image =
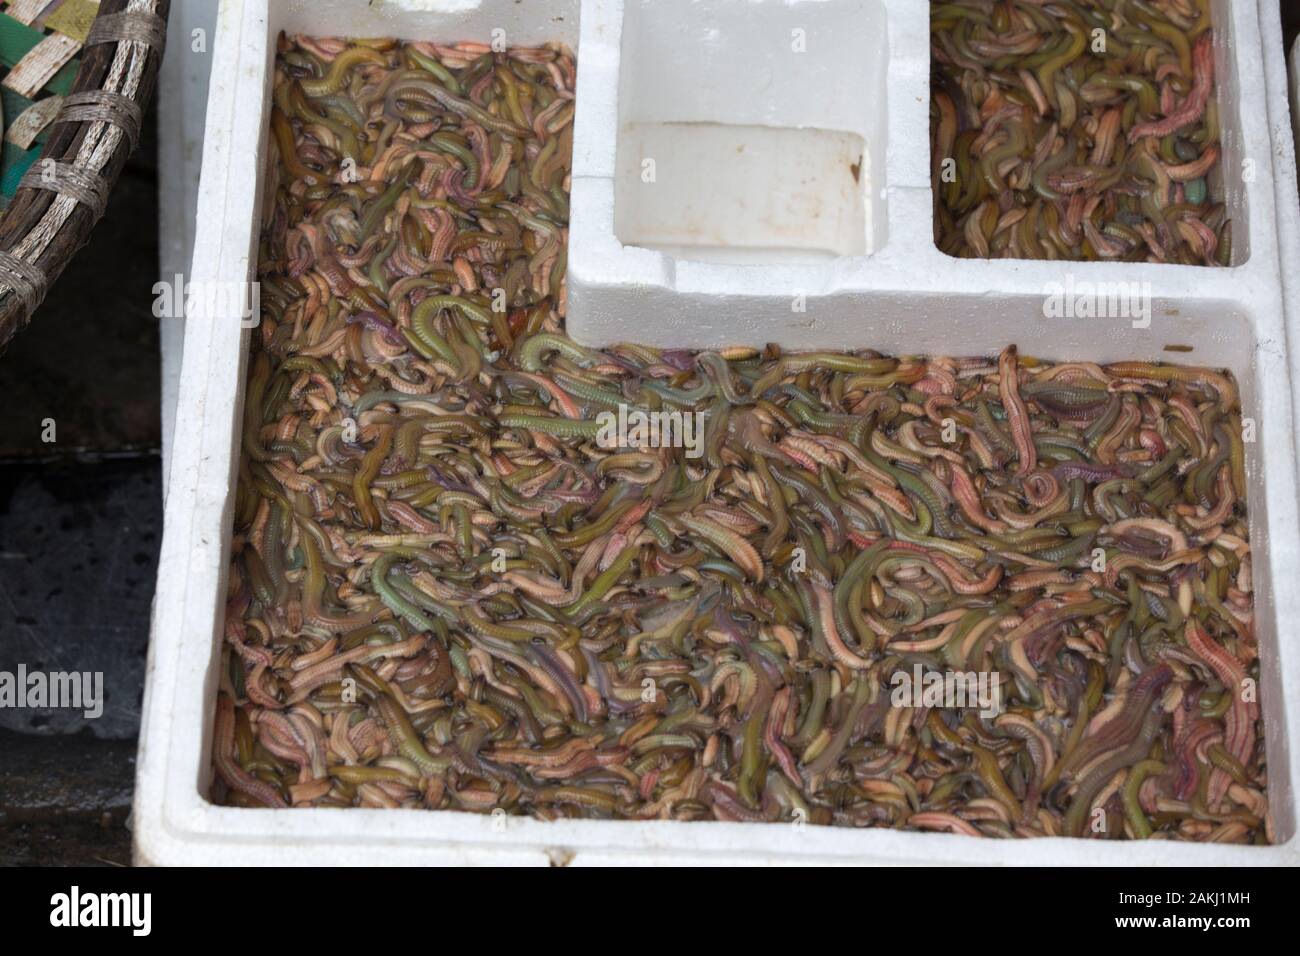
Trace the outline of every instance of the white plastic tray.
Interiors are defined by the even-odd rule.
[[[579,76],[570,258],[570,329],[587,341],[622,339],[677,346],[777,341],[788,347],[872,347],[887,351],[955,355],[991,352],[1012,341],[1026,353],[1072,360],[1167,359],[1229,367],[1241,383],[1245,415],[1256,420],[1259,440],[1248,447],[1249,502],[1271,807],[1278,844],[1264,848],[1144,841],[982,840],[954,835],[771,824],[505,820],[457,812],[351,809],[248,810],[209,804],[210,746],[247,338],[235,317],[200,313],[189,316],[151,645],[134,814],[137,861],[147,863],[396,863],[823,862],[1251,865],[1300,862],[1294,807],[1300,772],[1290,741],[1300,740],[1300,650],[1292,623],[1300,619],[1297,494],[1291,375],[1284,307],[1300,301],[1280,284],[1280,246],[1294,263],[1300,230],[1276,0],[1217,2],[1218,28],[1231,42],[1219,50],[1229,171],[1253,160],[1253,175],[1235,189],[1240,265],[1221,270],[1174,266],[957,261],[933,248],[928,170],[928,5],[918,0],[757,0],[744,4],[753,18],[804,11],[813,16],[848,10],[840,31],[884,19],[889,63],[884,158],[876,164],[869,235],[858,254],[785,265],[711,254],[708,263],[678,258],[675,236],[657,250],[624,247],[613,237],[621,94],[646,80],[622,76],[619,57],[636,43],[661,44],[646,18],[678,15],[684,43],[721,27],[681,19],[683,3],[636,3],[638,19],[625,20],[621,0],[479,0],[226,0],[220,8],[192,277],[199,281],[246,281],[256,245],[274,38],[278,32],[486,41],[501,27],[512,45],[561,40],[577,50]],[[1145,330],[1124,319],[1073,322],[1042,318],[1043,288],[1070,275],[1077,281],[1151,282],[1154,321]],[[790,320],[791,299],[806,294],[808,311]],[[627,114],[635,122],[675,121],[675,117]],[[857,136],[879,145],[881,132],[863,126]],[[1173,357],[1162,349],[1172,342],[1194,350]],[[639,40],[624,34],[628,22],[648,32]],[[785,43],[793,26],[778,18]]]

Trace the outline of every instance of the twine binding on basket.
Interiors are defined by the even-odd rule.
[[[0,279],[12,288],[23,301],[29,314],[35,310],[43,300],[47,291],[48,283],[45,275],[42,271],[23,259],[17,257],[6,251],[0,250]]]
[[[124,131],[132,151],[137,146],[143,122],[143,111],[138,103],[122,94],[104,90],[91,90],[65,96],[61,110],[54,123],[103,121],[116,125]]]
[[[160,50],[165,46],[166,28],[166,21],[152,12],[127,10],[120,13],[99,16],[95,21],[87,37],[85,45],[131,41],[143,43]]]
[[[108,183],[98,175],[74,166],[49,160],[42,160],[28,171],[20,181],[19,188],[44,189],[72,197],[91,210],[96,221],[104,214],[107,206],[109,190]]]

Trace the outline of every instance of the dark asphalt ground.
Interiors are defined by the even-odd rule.
[[[102,717],[88,721],[80,711],[0,708],[0,865],[129,865],[130,858],[129,812],[151,606],[161,529],[159,322],[151,315],[152,287],[158,275],[158,216],[156,146],[152,124],[113,193],[108,212],[52,291],[33,321],[0,359],[0,598],[0,671],[102,671],[106,698]],[[42,441],[45,419],[54,419],[56,442]]]

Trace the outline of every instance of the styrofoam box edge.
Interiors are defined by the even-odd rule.
[[[177,274],[188,274],[193,252],[198,185],[201,170],[203,134],[211,60],[208,55],[174,56],[163,59],[157,95],[159,136],[158,157],[159,178],[160,280],[171,284]],[[184,318],[162,317],[159,324],[161,375],[161,455],[165,497],[178,395],[184,332]],[[202,30],[205,38],[213,38],[216,13],[209,0],[173,0],[168,20],[168,44],[173,50],[191,45],[194,30]]]
[[[206,800],[221,618],[248,337],[233,320],[198,311],[187,322],[180,397],[150,647],[133,819],[137,862],[156,864],[330,864],[783,863],[1201,864],[1206,865],[1296,864],[1300,859],[1292,824],[1299,779],[1286,742],[1300,740],[1294,704],[1300,700],[1300,658],[1293,633],[1260,637],[1273,814],[1287,819],[1286,842],[1265,848],[1141,841],[1123,842],[1053,839],[990,841],[951,835],[761,824],[510,820],[501,832],[486,815],[394,810],[251,810],[214,806]],[[1263,37],[1254,26],[1235,37],[1246,49],[1262,43],[1269,54],[1253,86],[1243,83],[1242,95],[1254,97],[1243,119],[1248,151],[1261,162],[1250,199],[1251,261],[1220,279],[1199,271],[1198,282],[1259,286],[1248,310],[1254,405],[1261,436],[1251,463],[1252,533],[1270,538],[1256,567],[1257,594],[1268,595],[1272,621],[1300,621],[1296,547],[1298,528],[1290,353],[1277,278],[1279,241],[1288,261],[1296,261],[1300,232],[1276,0],[1259,0]],[[265,106],[269,83],[268,0],[226,0],[220,8],[198,215],[193,279],[239,281],[250,277],[259,222],[261,160],[266,134]],[[522,9],[507,0],[485,0],[476,14],[474,0],[420,0],[425,8],[458,8],[456,16],[403,20],[399,30],[365,30],[365,0],[290,1],[276,8],[276,17],[314,17],[322,33],[354,14],[353,32],[478,39],[485,23],[508,19],[522,29],[553,30],[531,4]],[[979,295],[1017,293],[1021,264],[988,265],[968,291]],[[1294,279],[1286,287],[1288,314],[1300,322]],[[1209,301],[1242,302],[1241,289],[1222,288]],[[584,24],[604,8],[603,0],[583,4]],[[579,76],[593,62],[579,49]]]

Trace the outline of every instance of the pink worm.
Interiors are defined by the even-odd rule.
[[[1145,136],[1164,137],[1198,121],[1204,113],[1213,86],[1214,68],[1214,57],[1211,34],[1207,31],[1198,38],[1193,52],[1194,76],[1193,88],[1178,109],[1161,120],[1137,125],[1129,133],[1128,142],[1133,143]]]
[[[1027,409],[1019,393],[1017,354],[1016,347],[1012,344],[999,356],[1000,396],[1006,411],[1018,457],[1017,475],[1025,475],[1036,468],[1036,450],[1033,440],[1031,423]]]
[[[802,788],[804,784],[798,772],[794,757],[780,740],[780,729],[786,718],[790,701],[791,691],[789,687],[784,687],[774,697],[764,734],[766,745],[787,777],[798,788]]]
[[[1232,705],[1224,716],[1225,746],[1229,753],[1244,766],[1249,763],[1255,743],[1255,723],[1258,718],[1258,705],[1254,702],[1247,702],[1242,699],[1242,686],[1246,676],[1245,668],[1237,658],[1230,654],[1207,633],[1195,620],[1189,619],[1186,626],[1185,635],[1188,647],[1210,666],[1232,697]],[[1211,775],[1208,799],[1211,807],[1216,806],[1228,790],[1231,780],[1225,771],[1215,767]]]

